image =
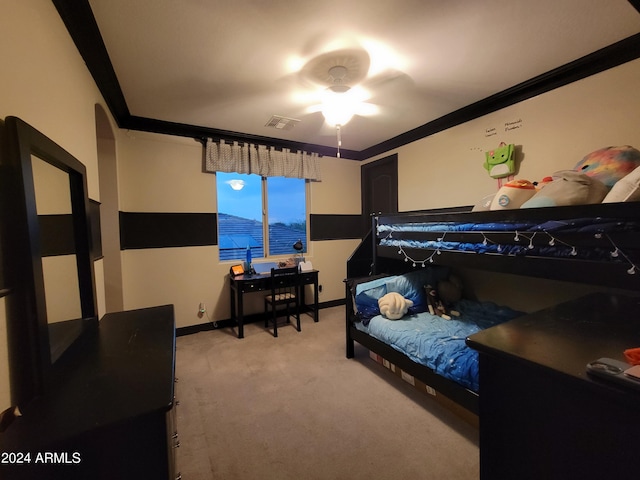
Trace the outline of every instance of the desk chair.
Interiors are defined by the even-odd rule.
[[[294,313],[297,323],[297,331],[301,331],[300,321],[299,294],[299,275],[297,266],[289,268],[271,269],[271,294],[264,297],[265,313],[265,328],[268,327],[269,320],[268,309],[271,308],[271,320],[273,323],[273,336],[277,338],[277,306],[282,305],[286,305],[286,311],[287,323],[290,323],[290,319],[291,313],[290,306],[295,305]]]

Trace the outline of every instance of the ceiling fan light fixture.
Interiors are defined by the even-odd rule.
[[[342,85],[336,84],[338,85],[333,85],[327,88],[333,92],[338,94],[345,93],[350,90],[350,87],[346,85]]]
[[[332,85],[323,92],[321,110],[327,124],[333,127],[347,124],[357,112],[359,102],[350,87],[345,85]]]
[[[326,121],[330,126],[334,127],[338,125],[344,125],[348,123],[355,113],[354,105],[347,97],[342,94],[333,94],[329,95],[326,95],[321,107],[321,111]]]
[[[328,124],[333,127],[347,124],[352,118],[354,114],[353,111],[342,108],[338,105],[331,105],[329,106],[325,105],[322,109],[322,113],[327,123]]]

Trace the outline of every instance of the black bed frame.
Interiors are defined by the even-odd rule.
[[[452,381],[440,376],[427,367],[413,362],[410,358],[367,334],[356,329],[352,296],[349,289],[349,279],[384,273],[397,274],[416,269],[411,262],[406,262],[396,247],[380,246],[376,230],[378,224],[422,222],[458,222],[473,223],[502,222],[523,220],[544,221],[602,217],[640,222],[640,203],[635,202],[512,210],[472,212],[470,207],[382,215],[372,217],[372,230],[347,261],[346,302],[346,358],[354,358],[355,341],[394,364],[401,369],[474,414],[478,414],[478,394]],[[616,263],[572,258],[556,258],[536,256],[511,256],[491,253],[485,254],[451,251],[441,251],[433,264],[476,269],[595,285],[605,288],[622,289],[636,294],[640,293],[640,270],[633,274],[628,273],[631,264],[627,262]],[[634,230],[613,233],[604,238],[597,238],[593,235],[575,234],[558,235],[574,245],[587,248],[609,248],[612,240],[636,265],[640,265],[640,231]],[[477,242],[477,233],[464,232],[452,235],[448,233],[447,238],[463,242]],[[412,258],[425,259],[434,250],[420,249],[404,249],[404,253]],[[418,238],[431,239],[435,233],[405,233],[407,238]],[[496,235],[514,235],[510,232]],[[403,237],[401,233],[393,237]]]

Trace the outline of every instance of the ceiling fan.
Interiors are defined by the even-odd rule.
[[[307,113],[322,112],[328,124],[334,127],[346,124],[356,114],[365,116],[377,113],[376,105],[365,103],[371,94],[362,85],[368,74],[370,67],[370,57],[365,49],[349,48],[330,52],[314,57],[305,64],[300,71],[300,76],[305,83],[312,87],[311,93],[319,103],[311,105],[306,109]]]
[[[341,137],[341,127],[348,123],[355,115],[362,116],[371,116],[380,113],[380,109],[377,105],[367,102],[372,96],[372,90],[403,75],[396,70],[388,67],[378,68],[378,72],[373,72],[371,57],[365,48],[344,48],[315,56],[306,62],[299,71],[299,76],[305,88],[301,101],[305,103],[312,103],[304,110],[307,114],[321,112],[327,125],[336,129],[338,144],[338,156],[340,155]]]

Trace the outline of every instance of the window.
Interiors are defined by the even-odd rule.
[[[248,247],[251,251],[252,259],[280,255],[290,256],[296,253],[292,246],[297,240],[301,240],[306,252],[306,183],[304,179],[277,177],[264,178],[254,174],[242,174],[218,172],[216,178],[218,209],[219,260],[245,260]]]

